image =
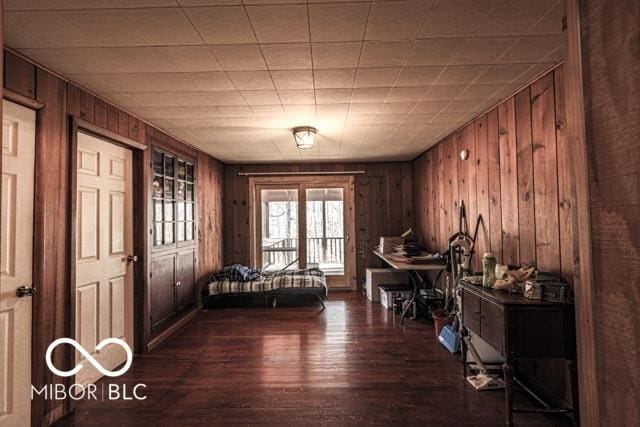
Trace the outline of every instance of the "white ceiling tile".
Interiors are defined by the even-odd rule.
[[[358,67],[387,67],[402,66],[409,50],[414,42],[411,41],[366,41],[363,45]]]
[[[250,23],[243,6],[229,6],[227,7],[207,7],[185,8],[183,9],[200,34],[208,44],[256,43]]]
[[[449,104],[450,101],[419,101],[412,112],[412,114],[417,113],[437,113],[441,111],[445,107]]]
[[[312,43],[312,49],[313,65],[314,69],[327,69],[350,68],[356,68],[358,64],[362,43],[358,42],[345,42],[343,43]]]
[[[371,6],[365,37],[366,40],[389,40],[410,39],[415,37],[423,21],[425,15],[428,9],[427,4],[432,2],[420,1],[410,1],[374,2]]]
[[[248,104],[253,106],[258,105],[275,105],[281,103],[279,96],[275,90],[260,90],[256,91],[241,91],[242,96]]]
[[[488,67],[483,65],[451,65],[446,67],[442,73],[433,84],[438,85],[466,85],[472,82],[481,74],[486,71]]]
[[[449,103],[441,112],[448,113],[458,113],[479,112],[479,107],[481,107],[483,101],[475,100],[454,100]]]
[[[559,0],[554,8],[548,12],[545,16],[528,31],[528,35],[563,35],[563,22],[565,14],[565,5],[563,0]]]
[[[283,70],[279,71],[270,71],[271,76],[276,89],[313,89],[314,87],[313,75],[312,70]]]
[[[500,85],[491,85],[473,84],[466,87],[457,97],[457,99],[478,100],[483,100],[489,98],[494,94],[501,88],[504,86]]]
[[[382,102],[368,102],[366,103],[351,103],[349,107],[349,115],[374,115],[379,113],[384,103]]]
[[[387,98],[390,88],[354,88],[352,92],[351,103],[360,103],[383,102]]]
[[[325,88],[352,88],[354,84],[356,69],[340,69],[336,70],[326,69],[321,70],[314,70],[314,80],[316,89]]]
[[[512,48],[505,52],[504,55],[497,60],[498,63],[531,63],[542,62],[550,53],[562,48],[564,44],[564,35],[550,36],[526,36],[522,37],[514,44]]]
[[[308,43],[290,43],[286,44],[262,44],[261,48],[268,67],[271,70],[306,69],[312,69],[311,52],[311,45]]]
[[[228,76],[223,72],[205,72],[201,73],[184,73],[184,77],[195,85],[196,90],[209,91],[230,90],[234,90],[234,86]]]
[[[406,65],[411,66],[446,65],[452,60],[460,49],[464,46],[465,40],[458,38],[439,38],[435,39],[423,39],[415,41],[406,61]]]
[[[511,83],[519,76],[530,68],[532,64],[500,64],[496,65],[492,65],[486,68],[485,72],[482,73],[474,83],[477,84],[496,84]]]
[[[502,55],[518,41],[518,37],[480,37],[465,39],[465,44],[458,52],[456,56],[451,60],[450,64],[455,65],[480,64],[490,64],[495,63],[498,58]]]
[[[315,104],[315,100],[314,91],[308,89],[306,90],[278,90],[278,93],[282,101],[283,105],[308,105]]]
[[[494,0],[435,0],[419,33],[419,37],[457,37],[472,34],[475,29],[481,24],[486,16],[492,9]]]
[[[263,6],[247,6],[246,9],[251,21],[252,26],[260,43],[278,43],[309,42],[309,30],[306,5],[265,5]]]
[[[178,71],[185,72],[221,71],[222,68],[210,50],[209,46],[170,46],[157,48],[176,68]]]
[[[315,42],[324,41],[362,41],[366,25],[369,9],[369,5],[365,3],[332,3],[330,4],[310,4],[309,9],[311,36],[311,40]]]
[[[380,109],[380,114],[407,114],[412,110],[416,103],[414,102],[387,102],[383,104],[381,111]]]
[[[219,63],[225,71],[237,71],[260,70],[266,70],[267,67],[258,44],[245,44],[241,45],[214,45],[209,48]]]
[[[406,115],[400,114],[401,115],[395,114],[388,114],[384,115],[377,115],[374,121],[374,125],[387,124],[398,124],[403,123],[406,117]]]
[[[442,66],[427,66],[423,67],[406,67],[402,68],[394,85],[398,87],[417,86],[427,86],[433,83],[443,71],[444,67]]]
[[[347,118],[346,124],[347,126],[356,125],[368,125],[373,124],[374,120],[375,120],[376,116],[375,114],[365,115],[353,115],[349,114]]]
[[[268,71],[236,71],[227,73],[230,79],[238,90],[256,90],[275,89]]]
[[[393,68],[359,68],[356,73],[355,87],[388,87],[392,86],[398,73],[400,68],[397,67]]]
[[[316,100],[317,104],[332,104],[349,103],[351,96],[351,89],[316,89]]]
[[[407,124],[425,124],[429,123],[433,120],[437,113],[417,113],[415,114],[410,114],[406,116],[404,123]]]
[[[284,117],[285,113],[283,107],[280,105],[251,105],[250,107],[255,117],[273,117],[277,118]]]
[[[393,87],[389,92],[386,102],[403,102],[416,101],[420,99],[424,93],[427,87]]]
[[[180,6],[186,7],[211,6],[225,6],[238,5],[242,3],[242,0],[176,0]],[[121,0],[124,1],[129,1],[127,0]]]
[[[147,8],[145,9],[131,9],[122,11],[122,18],[132,23],[140,34],[148,41],[144,44],[157,45],[197,45],[204,44],[204,42],[181,8]],[[117,30],[112,29],[113,33]]]
[[[244,105],[246,104],[239,91],[216,91],[206,93],[207,98],[209,102],[208,106],[209,105],[217,106],[236,105]]]
[[[34,43],[34,45],[23,43],[16,45],[8,45],[17,48],[46,47],[81,47],[98,46],[99,42],[83,31],[75,25],[63,14],[59,12],[51,11],[39,12],[6,12],[4,15],[4,22],[10,24],[9,29],[14,28],[20,28],[23,32],[28,34],[28,38],[22,37],[18,38],[18,40],[29,43]],[[13,38],[10,34],[7,38],[8,44]]]
[[[501,3],[499,7],[493,8],[487,17],[475,31],[476,35],[492,36],[495,35],[501,36],[508,35],[524,35],[536,24],[557,4],[557,0],[538,0],[534,1],[526,0],[509,0]]]
[[[430,101],[452,100],[457,97],[466,87],[461,85],[456,86],[448,85],[441,86],[433,86],[429,87],[423,96],[421,100]]]

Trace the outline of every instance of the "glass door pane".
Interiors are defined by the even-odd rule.
[[[290,268],[298,268],[299,247],[298,206],[298,188],[290,189],[260,189],[261,211],[261,227],[262,235],[261,248],[262,268],[268,271],[276,271],[284,268],[291,264]]]
[[[307,250],[307,267],[319,267],[327,275],[345,275],[345,261],[344,197],[343,188],[307,188],[306,194]]]

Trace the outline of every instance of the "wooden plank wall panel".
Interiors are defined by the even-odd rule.
[[[501,263],[537,263],[540,269],[564,274],[571,282],[574,263],[570,184],[568,173],[558,176],[558,168],[566,171],[567,158],[561,153],[566,149],[563,134],[563,111],[562,66],[545,75],[528,87],[444,140],[413,161],[414,173],[414,199],[418,205],[429,206],[421,212],[417,209],[415,216],[416,231],[422,241],[430,241],[430,234],[438,236],[432,249],[445,251],[447,239],[457,230],[458,206],[459,199],[463,199],[467,208],[469,232],[473,233],[478,215],[482,215],[483,221],[479,229],[473,266],[480,269],[480,260],[484,252],[493,252]],[[468,161],[460,160],[459,153],[464,148],[470,149]],[[434,212],[436,218],[431,218],[424,212]]]
[[[558,205],[557,151],[556,144],[553,73],[549,73],[538,80],[531,85],[531,117],[532,127],[535,209],[536,249],[536,259],[538,267],[546,271],[560,272]]]
[[[56,338],[73,336],[69,326],[70,275],[69,244],[69,150],[70,144],[68,132],[69,115],[145,144],[148,138],[157,138],[177,151],[198,158],[202,163],[198,168],[199,178],[204,176],[203,184],[199,185],[198,200],[206,202],[199,209],[199,219],[204,221],[205,228],[199,238],[206,243],[199,248],[198,278],[202,278],[222,264],[222,245],[220,237],[222,230],[222,164],[214,159],[146,124],[137,118],[67,82],[9,52],[4,50],[5,65],[3,87],[41,102],[45,106],[37,113],[36,138],[36,203],[34,207],[34,282],[38,288],[38,294],[34,301],[33,325],[35,331],[33,345],[34,360],[43,360],[47,346]],[[32,420],[34,425],[49,424],[68,412],[68,404],[55,400],[44,400],[37,396],[33,400]],[[34,385],[54,384],[59,380],[40,364],[34,364],[32,379]],[[53,353],[55,366],[64,366],[70,348],[60,347]],[[216,236],[206,236],[211,232]]]
[[[356,240],[356,267],[358,283],[364,279],[365,269],[371,266],[378,266],[379,262],[372,253],[373,248],[378,244],[380,235],[397,235],[413,225],[414,206],[413,195],[413,179],[411,164],[407,163],[354,163],[332,164],[328,163],[308,164],[244,165],[226,165],[224,173],[224,222],[225,226],[224,251],[225,263],[250,263],[251,245],[249,209],[249,177],[237,175],[241,172],[309,172],[360,170],[365,170],[365,174],[355,176]]]
[[[423,242],[432,233],[439,235],[434,249],[446,251],[447,238],[457,230],[457,213],[455,209],[460,198],[465,200],[472,234],[479,214],[483,219],[478,235],[473,265],[476,271],[481,269],[481,258],[484,252],[493,252],[502,264],[536,263],[540,269],[564,274],[571,283],[573,278],[573,222],[571,214],[571,184],[568,172],[563,127],[564,114],[562,71],[562,66],[546,74],[531,85],[445,139],[414,160],[414,199],[418,204],[430,206],[425,212],[437,211],[439,225],[419,216],[425,214],[417,209],[415,215],[416,231]],[[557,363],[543,363],[536,367],[524,364],[520,368],[544,384],[554,395],[570,401],[567,385],[565,366]],[[464,162],[459,159],[459,153],[465,146],[469,149],[469,159]],[[442,160],[437,162],[428,162],[431,156]],[[426,179],[427,174],[435,179]]]
[[[640,416],[640,377],[636,374],[640,369],[640,312],[638,308],[640,301],[640,183],[640,54],[640,5],[637,0],[601,1],[579,1],[580,33],[584,105],[584,124],[585,140],[571,141],[586,146],[586,163],[578,172],[582,178],[585,170],[588,175],[588,195],[585,186],[576,187],[583,202],[587,196],[591,230],[585,230],[592,240],[585,239],[591,250],[593,285],[586,270],[580,277],[581,285],[594,289],[593,300],[588,293],[580,300],[588,309],[595,306],[592,312],[595,329],[595,341],[587,341],[588,350],[595,350],[596,364],[585,366],[589,380],[594,372],[598,383],[589,385],[596,389],[598,409],[586,408],[584,412],[597,417],[586,420],[585,425],[636,425]],[[566,68],[567,78],[581,76],[579,68]],[[585,338],[590,339],[588,325],[584,325]],[[588,249],[582,249],[581,254],[588,256]],[[586,207],[581,203],[581,216]]]

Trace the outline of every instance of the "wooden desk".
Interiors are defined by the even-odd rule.
[[[422,271],[441,271],[446,270],[446,265],[442,264],[412,264],[393,260],[388,254],[384,254],[378,251],[374,250],[374,254],[383,260],[387,264],[393,268],[400,271],[407,271],[413,288],[413,294],[409,304],[402,314],[401,319],[401,325],[403,322],[411,305],[415,302],[419,294],[419,290],[425,283],[417,272]]]
[[[460,284],[461,295],[462,333],[463,338],[472,331],[500,353],[506,361],[502,366],[505,383],[505,395],[507,410],[507,425],[513,425],[513,412],[573,412],[577,418],[577,381],[575,365],[576,355],[575,326],[574,308],[572,303],[556,303],[526,299],[520,295],[510,295],[506,292],[490,289],[468,283],[463,280]],[[513,407],[513,381],[519,382],[514,376],[516,362],[522,359],[564,359],[570,361],[571,366],[573,407],[575,410],[560,408],[552,408],[548,405],[543,409],[521,409]],[[462,350],[463,374],[467,377],[467,348],[463,339]]]

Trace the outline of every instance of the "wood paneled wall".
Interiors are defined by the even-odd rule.
[[[577,117],[575,124],[583,129],[571,129],[572,143],[582,148],[575,156],[580,162],[574,170],[581,179],[576,189],[580,197],[580,224],[587,227],[587,239],[582,239],[580,245],[581,259],[591,260],[581,270],[580,284],[581,292],[575,297],[581,305],[578,330],[580,342],[585,354],[581,360],[585,398],[590,406],[583,409],[582,424],[588,426],[606,425],[617,426],[637,424],[640,417],[640,378],[636,373],[640,371],[640,224],[640,83],[640,3],[636,0],[605,1],[591,0],[587,1],[569,1],[571,67],[567,72],[572,91],[570,117]],[[583,108],[583,115],[575,114]]]
[[[574,263],[571,205],[571,180],[567,165],[564,111],[563,70],[561,65],[433,147],[413,161],[413,172],[416,233],[431,250],[446,251],[448,237],[458,231],[459,203],[462,199],[466,207],[469,233],[473,234],[478,215],[482,215],[473,267],[479,270],[482,254],[491,251],[497,256],[499,262],[512,264],[535,263],[539,269],[561,274],[570,281],[573,277]],[[465,161],[459,156],[462,150],[469,150],[469,158]]]
[[[312,172],[364,170],[365,174],[355,175],[356,243],[357,282],[364,280],[366,267],[376,266],[380,263],[372,253],[373,247],[379,243],[379,237],[383,235],[397,235],[412,225],[414,211],[412,189],[411,163],[340,163],[253,165],[229,165],[225,168],[224,185],[225,263],[249,263],[251,242],[248,204],[249,196],[249,178],[245,176],[238,176],[238,172]]]
[[[186,150],[198,158],[199,237],[198,277],[205,277],[209,271],[222,265],[222,163],[148,125],[137,118],[9,52],[4,51],[4,87],[16,93],[38,101],[44,105],[37,113],[36,136],[36,187],[34,235],[34,283],[39,292],[33,300],[33,320],[34,328],[32,382],[37,387],[59,381],[45,366],[44,357],[47,346],[56,338],[73,336],[69,326],[73,315],[69,309],[70,294],[69,213],[69,117],[73,116],[105,129],[145,144],[157,140],[178,150]],[[58,401],[34,398],[32,409],[32,417],[35,424],[47,424],[65,414],[69,408]],[[65,366],[67,355],[62,351],[55,351],[54,359],[55,366]],[[146,161],[142,164],[148,164],[149,149],[144,151]],[[144,176],[145,171],[135,171],[137,177]]]

